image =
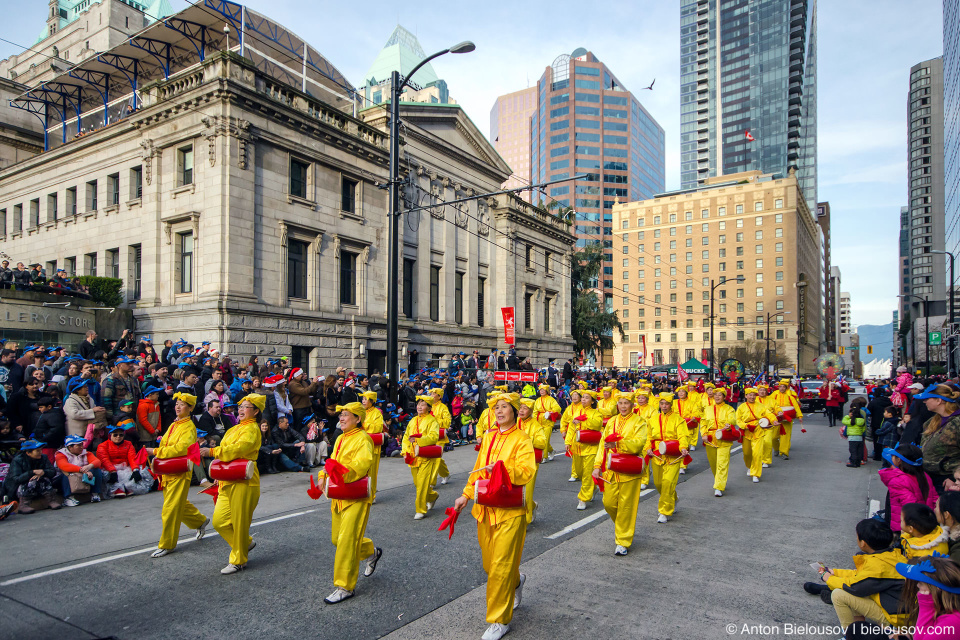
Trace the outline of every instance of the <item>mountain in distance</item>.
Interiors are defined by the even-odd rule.
[[[879,359],[888,359],[892,357],[893,346],[893,322],[882,325],[860,325],[855,329],[859,336],[860,352],[860,360],[865,363]],[[867,345],[873,345],[873,354],[867,354]]]

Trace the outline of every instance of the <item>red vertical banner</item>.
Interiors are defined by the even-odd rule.
[[[645,365],[646,351],[646,346],[645,335],[641,335],[641,350],[638,355],[638,367],[641,368]]]
[[[509,345],[515,345],[515,307],[502,307],[501,310],[503,318],[505,335],[505,343]]]

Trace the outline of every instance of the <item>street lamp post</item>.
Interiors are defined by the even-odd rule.
[[[766,332],[766,346],[765,369],[764,374],[767,376],[770,368],[770,320],[774,317],[785,315],[791,313],[790,311],[780,311],[775,313],[767,313]]]
[[[419,69],[432,60],[447,53],[468,53],[476,49],[472,42],[466,41],[433,54],[419,62],[407,76],[402,78],[398,70],[393,71],[391,77],[390,128],[389,205],[388,211],[389,226],[387,322],[387,363],[386,370],[389,376],[389,386],[388,397],[394,402],[398,400],[399,362],[398,330],[399,314],[399,267],[398,262],[400,250],[399,205],[399,163],[400,159],[399,140],[400,121],[399,116],[399,104],[402,91]]]
[[[953,253],[939,250],[931,250],[930,253],[944,254],[949,257],[949,271],[950,275],[947,294],[949,297],[949,329],[947,343],[947,367],[948,377],[952,378],[956,376],[956,368],[954,358],[955,339],[954,332],[955,315],[954,296],[955,268],[955,257]]]
[[[728,281],[725,276],[720,281],[715,283],[711,278],[710,287],[711,285],[710,294],[710,372],[711,380],[716,380],[715,371],[714,335],[714,323],[715,319],[714,308],[714,297],[715,289],[719,286],[726,284]],[[741,275],[734,280],[738,283],[744,283],[745,277]]]
[[[928,297],[926,296],[922,297],[915,294],[902,294],[897,297],[915,298],[919,300],[923,303],[923,313],[925,320],[925,374],[929,379],[930,373],[929,344],[929,327],[928,304]],[[916,354],[913,355],[916,361]]]

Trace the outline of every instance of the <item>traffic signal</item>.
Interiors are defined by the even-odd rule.
[[[867,352],[868,354],[872,354],[873,353],[873,349],[872,345],[868,345],[867,348]]]
[[[842,346],[840,346],[839,349],[839,355],[844,355],[844,350],[846,349]]]

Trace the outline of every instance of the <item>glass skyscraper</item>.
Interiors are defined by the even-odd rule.
[[[952,252],[960,258],[960,0],[943,0],[943,97],[944,173],[944,202],[946,230],[947,237],[946,250]]]
[[[816,160],[816,0],[681,0],[681,188],[692,188],[707,177],[752,170],[786,175],[791,167],[795,168],[809,211],[816,211],[817,193]]]

